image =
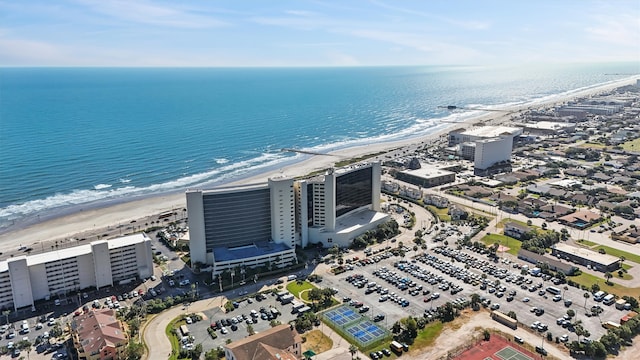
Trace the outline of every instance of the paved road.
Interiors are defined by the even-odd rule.
[[[524,222],[531,221],[533,225],[541,227],[545,220],[537,218],[529,218],[521,214],[513,214],[502,211],[496,207],[465,199],[439,191],[438,188],[424,190],[428,193],[444,196],[451,202],[457,203],[468,207],[472,209],[484,211],[489,214],[493,214],[495,218],[484,232],[479,233],[478,236],[481,237],[486,233],[498,233],[503,230],[496,228],[497,223],[506,218],[510,218]],[[566,227],[572,239],[584,239],[631,253],[636,253],[640,250],[637,245],[616,241],[609,238],[609,232],[595,233],[574,229],[555,222],[547,222],[548,229],[553,229],[559,232]],[[640,287],[640,266],[633,266],[628,273],[634,277],[630,280],[619,279],[614,277],[613,281],[627,287]],[[596,271],[587,269],[580,265],[581,271],[590,273],[596,276],[603,278],[603,273]],[[613,216],[612,220],[618,223],[627,223],[630,221]],[[631,262],[627,260],[627,263]]]
[[[154,316],[141,330],[143,334],[145,344],[147,344],[148,353],[146,355],[145,359],[167,359],[171,354],[171,343],[169,342],[165,333],[165,329],[172,320],[182,314],[186,311],[183,306],[177,306],[172,308]],[[188,309],[189,312],[201,312],[210,309],[226,302],[226,297],[216,297],[198,301],[191,304]]]

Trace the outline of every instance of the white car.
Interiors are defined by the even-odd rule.
[[[49,318],[48,321],[47,325],[50,326],[56,325],[55,324],[55,318]]]
[[[521,300],[526,303],[530,301],[530,298],[526,297]]]
[[[192,324],[193,322],[191,318],[192,317],[186,317],[185,320],[187,324]]]
[[[226,327],[222,327],[221,329],[221,333],[223,334],[227,334],[228,333],[228,329],[227,331]]]

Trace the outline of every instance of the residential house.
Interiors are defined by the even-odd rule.
[[[403,186],[399,191],[399,195],[407,197],[416,200],[422,198],[422,192],[420,189],[411,187]]]
[[[127,358],[126,350],[128,343],[128,338],[123,324],[118,320],[114,309],[95,309],[74,317],[70,324],[71,332],[74,346],[78,354],[78,359],[83,360],[123,360]]]
[[[587,227],[592,224],[600,220],[601,216],[599,214],[586,210],[582,210],[566,215],[558,219],[559,222],[570,226],[582,229]]]
[[[564,174],[578,177],[586,177],[588,173],[587,172],[585,169],[575,168],[569,168],[564,170]]]
[[[504,235],[506,235],[520,240],[524,235],[532,232],[532,229],[528,226],[524,225],[514,222],[506,222],[504,225]]]
[[[225,358],[228,360],[296,360],[302,359],[302,339],[292,325],[282,324],[267,330],[231,343],[224,346],[225,350]]]
[[[449,203],[448,199],[444,197],[436,195],[428,194],[423,197],[423,203],[426,205],[432,205],[437,207],[438,208],[443,209],[448,207]]]
[[[612,179],[611,178],[611,177],[601,172],[597,172],[590,176],[591,179],[596,180],[602,182],[606,182]]]
[[[539,215],[539,217],[550,220],[552,220],[570,213],[574,211],[572,208],[560,205],[554,204],[547,204],[547,205],[540,207],[541,212]]]
[[[451,205],[449,208],[448,213],[451,217],[451,219],[455,221],[459,220],[463,220],[467,219],[468,215],[468,212],[462,208],[455,205]]]

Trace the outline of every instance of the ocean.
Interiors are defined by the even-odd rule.
[[[638,63],[535,65],[519,67],[476,67],[452,66],[331,68],[0,68],[0,233],[13,225],[85,208],[152,195],[182,191],[191,187],[210,187],[302,160],[309,155],[281,152],[282,147],[319,152],[326,152],[352,146],[418,137],[452,126],[451,122],[477,115],[478,111],[451,112],[438,107],[448,105],[497,108],[518,104],[534,104],[554,97],[629,77],[640,72]]]

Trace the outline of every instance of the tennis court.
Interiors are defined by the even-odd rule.
[[[385,331],[381,328],[373,323],[369,320],[366,320],[353,324],[345,328],[345,329],[361,346],[365,347],[374,342],[378,340],[383,339],[387,335]]]
[[[481,341],[475,345],[473,344],[465,350],[457,354],[452,358],[455,360],[532,360],[536,358],[536,355],[524,348],[507,339],[496,334],[492,334],[489,341]]]
[[[326,311],[322,315],[326,320],[333,324],[334,327],[341,330],[344,334],[352,343],[355,342],[359,347],[364,348],[388,336],[388,331],[372,322],[369,318],[360,314],[355,310],[346,304],[336,308]]]
[[[533,360],[533,359],[520,352],[509,346],[508,346],[499,351],[494,354],[503,360]]]
[[[342,306],[335,309],[330,310],[324,314],[325,318],[326,318],[335,324],[341,327],[358,320],[362,317],[354,311],[354,310],[347,306]]]

